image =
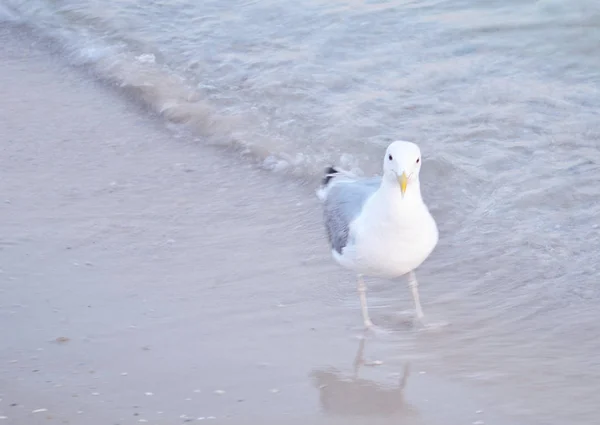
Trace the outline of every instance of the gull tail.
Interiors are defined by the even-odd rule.
[[[333,179],[335,175],[336,175],[341,171],[336,168],[332,166],[330,166],[325,170],[325,174],[322,180],[322,186],[325,187],[327,186],[331,179]]]
[[[326,199],[328,191],[330,187],[330,183],[333,178],[342,171],[333,166],[329,166],[325,171],[325,174],[321,182],[321,185],[317,191],[317,196],[322,202]]]

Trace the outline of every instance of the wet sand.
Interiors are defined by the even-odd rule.
[[[66,67],[61,60],[17,31],[2,29],[0,41],[1,169],[0,192],[0,333],[0,414],[8,424],[31,425],[46,423],[93,424],[176,423],[203,420],[232,424],[435,424],[508,423],[468,387],[420,369],[414,358],[391,362],[373,355],[372,347],[386,343],[385,351],[397,350],[390,341],[370,336],[361,341],[361,322],[353,276],[332,263],[322,228],[319,206],[311,186],[256,170],[236,153],[202,146],[184,138],[175,138],[159,121],[78,70]],[[398,284],[398,292],[405,304],[397,309],[410,307],[409,290]]]

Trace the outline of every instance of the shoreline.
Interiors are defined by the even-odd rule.
[[[360,313],[351,275],[340,270],[330,258],[314,190],[286,176],[262,171],[235,155],[173,137],[164,126],[98,82],[88,79],[27,39],[3,28],[0,32],[0,78],[4,82],[2,126],[5,132],[0,167],[3,171],[2,252],[1,321],[6,324],[0,355],[0,416],[7,416],[9,424],[62,423],[179,423],[186,419],[215,417],[212,423],[355,423],[456,424],[484,420],[486,424],[505,423],[501,415],[466,386],[424,372],[410,358],[385,360],[381,367],[365,367],[358,377],[352,378],[353,362],[360,348]],[[368,338],[364,355],[369,362],[398,347],[391,342]],[[398,382],[407,361],[413,370],[404,391],[398,391]],[[404,301],[410,300],[406,288],[396,288]],[[329,381],[317,383],[310,376],[315,374]]]

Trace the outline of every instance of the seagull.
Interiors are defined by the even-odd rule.
[[[328,167],[317,194],[322,203],[324,223],[333,258],[340,265],[356,273],[359,295],[364,326],[368,329],[374,327],[369,315],[366,299],[366,287],[363,276],[369,276],[394,279],[408,274],[408,282],[414,302],[416,316],[420,321],[424,316],[419,297],[418,284],[414,270],[424,262],[437,245],[439,236],[436,223],[422,199],[419,178],[422,162],[421,151],[417,144],[406,141],[394,141],[387,147],[383,160],[383,175],[374,177],[360,177],[334,166]]]

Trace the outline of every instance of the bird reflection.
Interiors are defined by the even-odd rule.
[[[354,362],[352,375],[348,376],[334,368],[329,368],[316,370],[311,373],[315,387],[319,389],[321,409],[328,415],[341,416],[366,416],[395,419],[388,423],[401,424],[413,424],[418,415],[416,409],[405,402],[404,397],[404,390],[406,386],[410,370],[409,365],[405,364],[403,372],[397,385],[392,387],[370,380],[358,378],[361,367],[370,364],[365,361],[364,354],[366,339],[362,337]]]

